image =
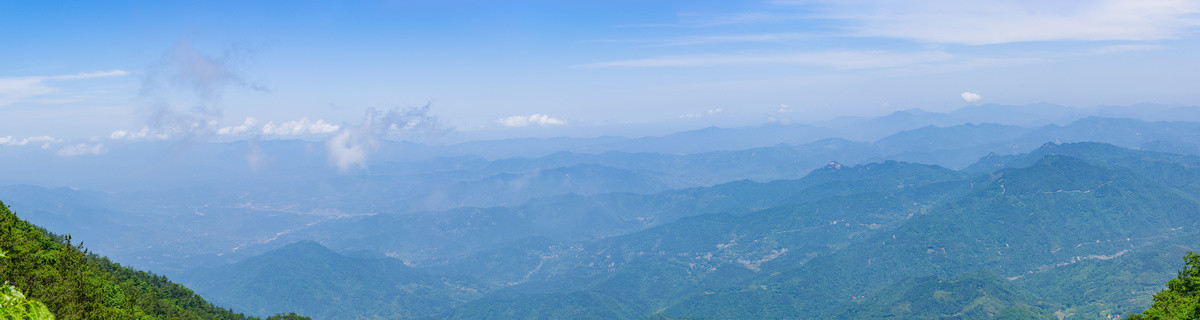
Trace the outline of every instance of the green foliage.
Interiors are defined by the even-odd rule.
[[[516,287],[537,292],[523,294],[514,289],[503,299],[470,302],[451,312],[459,318],[486,318],[492,312],[520,310],[526,314],[562,314],[566,310],[610,310],[620,307],[632,310],[624,319],[698,317],[721,319],[840,319],[879,318],[908,319],[1103,319],[1146,308],[1150,300],[1137,298],[1150,285],[1167,281],[1156,276],[1166,270],[1157,258],[1179,249],[1175,244],[1194,241],[1200,217],[1199,190],[1192,181],[1200,172],[1193,158],[1128,150],[1100,144],[1049,145],[1035,157],[1021,157],[1019,166],[994,165],[1003,169],[969,180],[956,175],[887,163],[849,168],[830,166],[798,181],[758,185],[722,184],[724,195],[766,191],[799,190],[784,200],[772,202],[727,202],[747,209],[769,204],[771,209],[693,216],[638,232],[581,245],[585,259],[568,268],[576,271],[546,276],[548,280]],[[728,262],[757,259],[778,248],[788,248],[788,252],[751,270]],[[596,296],[586,300],[559,299],[549,293]],[[986,268],[1013,280],[971,273]],[[742,270],[735,276],[716,276],[715,270]],[[540,270],[554,269],[548,261]]]
[[[294,313],[290,313],[284,314],[280,313],[266,318],[266,320],[311,320],[311,318],[302,316]]]
[[[1052,314],[1040,306],[1039,299],[1030,293],[1024,291],[989,271],[981,271],[962,275],[950,280],[943,280],[933,276],[911,279],[897,283],[859,304],[854,305],[837,318],[843,319],[986,319],[1053,319]]]
[[[582,246],[585,253],[575,254],[568,250],[543,254],[562,258],[549,259],[521,275],[545,276],[554,280],[522,284],[521,290],[566,290],[573,294],[603,297],[608,300],[578,300],[586,310],[609,310],[596,301],[611,301],[633,311],[628,320],[660,311],[684,299],[739,288],[763,274],[805,262],[808,257],[825,254],[877,232],[889,229],[895,223],[919,214],[941,202],[951,200],[971,190],[971,182],[954,172],[941,167],[895,162],[850,167],[833,164],[800,180],[772,182],[768,185],[746,183],[721,185],[721,194],[735,195],[755,192],[790,193],[784,205],[748,214],[730,213],[691,217],[640,232],[606,239]],[[497,310],[505,303],[513,304],[505,307],[524,310],[540,299],[511,299],[471,302],[456,308],[454,315],[474,314],[481,317],[487,313],[467,310]],[[710,316],[714,319],[751,318],[755,316],[703,308],[723,308],[730,304],[700,304],[688,309],[703,311],[681,314],[689,318]],[[778,306],[766,300],[747,305]],[[732,196],[726,199],[754,199],[748,196]],[[674,312],[659,317],[680,316]],[[740,205],[754,205],[743,200]],[[515,252],[509,248],[500,252]]]
[[[1142,311],[1151,305],[1153,293],[1160,291],[1164,283],[1171,279],[1173,272],[1178,270],[1177,259],[1193,249],[1179,244],[1193,243],[1198,236],[1193,232],[1153,245],[1134,249],[1124,255],[1110,259],[1092,259],[1024,276],[1017,280],[1018,284],[1036,294],[1051,299],[1064,306],[1063,314],[1074,314],[1074,318],[1091,319],[1105,319]]]
[[[89,253],[76,244],[72,244],[70,236],[57,236],[20,219],[5,206],[0,203],[0,249],[6,257],[0,259],[0,278],[23,290],[30,299],[39,301],[59,319],[203,319],[236,320],[255,319],[210,304],[190,290],[161,276],[126,268],[105,258]]]
[[[1130,316],[1130,320],[1183,320],[1200,319],[1200,255],[1189,251],[1184,259],[1186,267],[1178,273],[1178,277],[1167,282],[1167,288],[1154,296],[1154,302],[1152,306],[1140,314]]]
[[[560,196],[510,208],[460,209],[441,215],[377,215],[324,231],[335,247],[404,254],[432,265],[421,271],[394,260],[345,257],[314,242],[300,242],[230,266],[194,272],[195,288],[216,302],[261,316],[292,309],[322,318],[545,319],[974,319],[1048,319],[1056,315],[1073,319],[1098,319],[1144,309],[1174,267],[1158,259],[1181,249],[1173,244],[1194,242],[1200,216],[1199,168],[1191,158],[1130,151],[1103,144],[1050,145],[1038,155],[996,160],[983,168],[1003,168],[972,177],[940,167],[891,162],[849,167],[830,165],[802,179],[759,183],[744,181],[652,195],[620,194]],[[107,306],[125,318],[189,318],[190,305],[178,302],[191,292],[160,277],[133,272],[98,257],[81,261],[90,273],[75,280],[69,272],[46,277],[84,288],[101,303],[76,306],[98,316]],[[50,289],[38,289],[49,310],[70,309],[75,291],[59,289],[66,298],[57,299]],[[0,254],[28,259],[31,255],[5,243]],[[1180,302],[1189,295],[1162,293],[1154,301]],[[50,266],[72,263],[69,257],[52,256]],[[180,309],[171,314],[154,308],[159,303]],[[278,314],[267,319],[305,319],[293,314]],[[420,231],[434,228],[437,238]],[[50,235],[54,243],[70,243]],[[481,282],[461,279],[477,275]]]
[[[13,286],[6,283],[0,287],[0,319],[25,320],[53,320],[54,317],[46,306],[39,301],[28,299],[18,290]],[[0,257],[5,257],[1,254]]]
[[[1148,179],[1143,170],[1095,165],[1075,158],[1051,156],[1041,159],[1031,167],[1003,171],[993,176],[992,182],[957,201],[904,221],[902,225],[848,245],[831,254],[823,255],[733,291],[697,296],[668,308],[668,315],[714,315],[721,318],[829,318],[837,306],[867,298],[901,279],[931,275],[947,277],[985,267],[1007,277],[1024,276],[1072,265],[1081,261],[1114,259],[1128,253],[1127,249],[1143,247],[1192,230],[1200,219],[1200,208],[1191,196],[1158,179]],[[1109,305],[1123,301],[1109,299],[1120,295],[1111,295],[1099,301]],[[1072,296],[1066,293],[1046,296],[1053,301]]]

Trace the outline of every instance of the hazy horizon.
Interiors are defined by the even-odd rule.
[[[533,1],[502,4],[480,1],[426,3],[405,1],[248,3],[231,2],[64,4],[20,2],[0,3],[0,42],[7,45],[0,59],[0,116],[7,135],[19,139],[44,136],[75,141],[189,136],[244,126],[280,135],[332,133],[338,127],[361,124],[365,110],[429,107],[427,113],[456,131],[503,137],[601,135],[596,128],[613,127],[612,135],[641,135],[621,132],[619,127],[666,126],[676,131],[714,126],[731,127],[780,122],[802,123],[845,116],[875,116],[912,108],[942,112],[982,103],[1021,105],[1041,102],[1081,107],[1149,103],[1179,106],[1200,105],[1191,75],[1200,71],[1200,64],[1188,54],[1196,48],[1199,3],[1163,0],[1129,4],[1113,1],[1065,3],[987,1],[966,6],[942,0],[879,4],[834,1],[696,2],[571,2]]]
[[[312,320],[615,319],[619,320],[754,319],[1073,320],[1195,318],[1200,298],[1188,285],[1200,278],[1200,148],[1200,0],[928,0],[574,1],[570,0],[158,1],[0,1],[0,318]]]

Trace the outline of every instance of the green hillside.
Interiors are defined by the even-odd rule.
[[[293,309],[325,318],[518,319],[1008,319],[1105,319],[1146,309],[1153,295],[1177,268],[1177,257],[1200,241],[1200,191],[1190,177],[1200,177],[1200,168],[1192,157],[1124,149],[1101,143],[1049,144],[1029,154],[987,157],[969,171],[894,161],[847,167],[833,163],[801,179],[758,183],[746,181],[649,195],[611,194],[554,197],[511,208],[463,209],[436,215],[409,216],[385,215],[353,220],[321,238],[340,236],[365,241],[381,236],[416,249],[449,240],[469,249],[448,255],[413,270],[396,259],[345,257],[314,242],[302,241],[232,265],[196,272],[197,290],[223,304],[260,314]],[[383,247],[340,246],[382,254],[388,243]],[[577,234],[547,233],[551,230],[579,230]]]
[[[1013,320],[1054,319],[1052,312],[1042,305],[1038,297],[1021,289],[995,274],[986,270],[981,270],[976,272],[963,274],[952,279],[940,279],[936,276],[929,276],[901,281],[883,290],[860,303],[853,305],[837,317],[841,319],[1005,319]]]
[[[761,289],[740,291],[698,299],[672,308],[681,312],[711,306],[730,306],[732,312],[752,312],[741,301],[781,300],[787,308],[774,308],[750,317],[765,318],[787,318],[806,317],[795,310],[825,314],[833,307],[866,297],[903,278],[931,275],[953,275],[984,267],[994,270],[1006,278],[1040,272],[1087,259],[1111,258],[1125,254],[1127,248],[1152,244],[1179,233],[1180,227],[1193,228],[1200,219],[1200,210],[1194,201],[1173,189],[1123,168],[1096,166],[1074,158],[1049,155],[1031,167],[1000,172],[987,188],[931,213],[911,219],[893,231],[881,233],[837,252],[767,278],[760,282]]]
[[[596,311],[586,316],[602,316],[614,304],[636,312],[621,319],[638,318],[658,311],[692,297],[739,288],[766,274],[829,253],[874,234],[971,190],[971,182],[955,172],[940,167],[897,162],[887,162],[852,167],[832,164],[800,180],[774,182],[803,186],[782,205],[748,214],[734,213],[704,215],[686,218],[639,232],[556,250],[552,248],[542,254],[543,260],[525,274],[528,281],[493,294],[504,299],[469,302],[451,312],[456,317],[486,313],[481,310],[511,312],[530,310],[530,304],[544,304],[552,292],[568,291],[572,294],[606,299],[575,299],[571,303],[588,303],[574,306],[580,311]],[[502,252],[515,252],[510,248]]]
[[[911,186],[964,179],[961,173],[935,166],[897,162],[885,162],[858,166],[844,166],[835,162],[800,179],[765,182],[739,181],[708,187],[677,190],[648,195],[625,193],[610,193],[587,196],[567,195],[534,200],[515,207],[469,208],[426,214],[383,214],[320,224],[296,233],[282,236],[280,241],[288,243],[311,238],[338,250],[366,250],[389,253],[408,262],[422,266],[443,263],[481,252],[486,249],[530,237],[545,237],[561,241],[586,242],[635,232],[691,216],[719,213],[743,214],[791,203],[803,203],[830,197],[878,191],[884,193]]]
[[[1131,315],[1130,320],[1173,320],[1200,319],[1200,255],[1188,251],[1184,258],[1185,266],[1183,270],[1179,271],[1177,277],[1168,281],[1164,290],[1154,295],[1151,307],[1139,314]]]
[[[1064,307],[1063,314],[1070,314],[1081,319],[1101,319],[1120,316],[1141,311],[1151,304],[1153,294],[1161,289],[1180,266],[1179,257],[1184,256],[1200,241],[1200,236],[1191,233],[1169,239],[1160,243],[1132,250],[1127,254],[1111,259],[1092,259],[1038,273],[1027,275],[1014,282],[1041,296],[1051,298]]]
[[[256,319],[210,304],[190,290],[161,276],[125,268],[105,258],[89,253],[79,244],[72,244],[70,236],[58,236],[22,220],[0,202],[0,272],[0,279],[27,298],[44,304],[57,319]]]

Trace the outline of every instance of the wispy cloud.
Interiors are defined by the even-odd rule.
[[[700,118],[717,114],[723,111],[721,108],[713,108],[703,112],[695,113],[682,115],[678,118],[685,119],[691,119]]]
[[[117,140],[166,140],[172,137],[168,134],[160,131],[154,130],[148,127],[143,127],[140,131],[130,130],[116,130],[110,134],[110,139]]]
[[[651,46],[675,46],[698,45],[729,43],[783,43],[820,37],[820,35],[805,33],[762,33],[758,34],[739,34],[705,35],[652,39],[605,40],[599,40],[583,41],[580,43],[624,43],[643,44]]]
[[[344,125],[326,141],[330,165],[344,172],[356,168],[366,168],[369,154],[380,146],[384,138],[393,133],[416,135],[440,135],[452,131],[440,119],[429,112],[431,106],[427,105],[419,108],[397,108],[385,111],[368,108],[360,125]]]
[[[103,143],[90,144],[86,143],[79,143],[66,146],[57,151],[57,155],[65,157],[70,157],[86,155],[98,155],[106,153],[108,150]]]
[[[1178,38],[1195,31],[1200,25],[1200,2],[1189,0],[1145,0],[1135,1],[1113,0],[1083,1],[1010,1],[992,0],[970,1],[938,0],[892,1],[839,0],[835,1],[806,1],[805,5],[816,3],[819,16],[840,22],[849,36],[895,38],[934,43],[947,43],[975,45],[1046,41],[1146,41]]]
[[[121,70],[110,70],[112,71],[92,72],[88,72],[66,75],[42,76],[8,77],[0,77],[0,107],[44,95],[56,93],[61,91],[61,89],[51,86],[50,82],[58,81],[77,80],[110,77],[117,77],[129,75],[129,72]]]
[[[1161,45],[1139,44],[1125,44],[1121,45],[1112,45],[1100,47],[1088,53],[1091,54],[1112,54],[1128,52],[1150,51],[1166,49],[1168,46]]]
[[[241,136],[245,137],[280,136],[296,136],[330,134],[339,131],[343,126],[331,124],[322,119],[313,121],[306,117],[297,120],[278,123],[272,121],[262,124],[255,117],[247,117],[240,125],[218,127],[215,121],[191,124],[193,133],[197,133],[201,130],[207,130],[218,136]],[[147,126],[140,130],[118,130],[111,133],[109,138],[115,140],[165,140],[178,137],[162,131],[151,128]]]
[[[535,114],[527,116],[511,116],[503,118],[497,120],[498,123],[506,127],[546,126],[557,126],[566,124],[565,120],[554,118],[544,114]]]
[[[291,136],[315,134],[322,134],[335,132],[339,130],[340,126],[327,123],[320,119],[312,121],[305,117],[298,121],[291,121],[282,123],[277,125],[273,122],[268,122],[262,129],[262,133],[266,135]]]
[[[859,51],[827,51],[823,52],[809,52],[774,54],[706,54],[679,56],[670,56],[653,58],[602,62],[580,65],[580,67],[595,68],[636,67],[686,67],[709,66],[783,65],[798,65],[827,67],[840,70],[883,68],[944,61],[954,59],[954,55],[941,51],[912,52]]]
[[[698,47],[708,51],[673,49],[674,55],[650,55],[575,65],[582,68],[747,67],[811,66],[828,68],[834,71],[881,69],[879,75],[940,73],[1073,59],[1080,57],[1164,49],[1164,45],[1147,41],[1187,38],[1200,32],[1200,0],[1154,0],[1134,1],[1110,0],[1066,1],[987,0],[973,1],[933,0],[891,1],[857,0],[775,0],[748,7],[749,12],[680,13],[676,23],[654,26],[695,27],[681,30],[707,33],[653,39],[605,40],[660,46],[715,45]],[[1049,43],[1033,50],[1003,51],[978,46],[1030,42]],[[772,42],[806,47],[788,52],[755,44]],[[746,30],[750,23],[760,33],[732,34],[728,30]],[[1057,42],[1074,42],[1068,46],[1059,46]]]
[[[654,27],[677,28],[701,28],[764,23],[774,23],[807,18],[813,18],[813,15],[792,11],[788,12],[768,11],[758,11],[756,12],[744,12],[722,13],[713,15],[694,12],[681,13],[677,14],[678,21],[669,23],[659,23],[625,24],[614,26],[620,28],[637,28]]]
[[[244,135],[285,136],[296,136],[322,134],[332,133],[339,130],[341,126],[328,123],[321,119],[313,121],[306,117],[301,118],[300,120],[284,122],[277,124],[273,121],[260,125],[258,119],[251,117],[247,117],[241,125],[222,127],[216,130],[217,135],[233,136]]]
[[[166,136],[171,138],[212,135],[217,131],[215,127],[223,112],[223,94],[228,88],[243,87],[258,91],[266,91],[264,87],[246,80],[236,72],[234,67],[229,61],[234,60],[240,55],[241,51],[230,49],[218,56],[214,56],[202,53],[186,41],[180,41],[165,51],[156,62],[150,65],[141,80],[141,95],[146,102],[140,111],[145,118],[149,136]]]
[[[11,146],[23,146],[31,144],[42,144],[42,148],[49,148],[51,144],[61,143],[64,140],[46,136],[41,136],[29,137],[22,139],[15,138],[11,136],[7,136],[3,137],[0,137],[0,145]]]
[[[217,130],[217,135],[239,135],[249,133],[251,133],[258,130],[258,122],[256,118],[251,117],[247,117],[241,125],[235,126],[223,127]]]

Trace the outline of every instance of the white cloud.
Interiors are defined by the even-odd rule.
[[[557,119],[544,114],[534,114],[527,116],[511,116],[503,118],[497,120],[497,122],[506,127],[524,127],[533,125],[534,126],[551,126],[564,125],[566,122],[560,119]]]
[[[131,130],[117,130],[111,133],[109,138],[115,140],[165,140],[177,137],[203,135],[235,136],[244,135],[291,136],[325,134],[337,132],[341,126],[328,123],[321,119],[313,121],[306,117],[299,120],[280,123],[270,122],[260,125],[260,121],[253,117],[248,117],[239,125],[233,126],[219,127],[215,119],[204,122],[194,121],[184,127],[174,126],[156,129],[146,126],[137,131]]]
[[[973,45],[1044,41],[1146,41],[1179,38],[1194,31],[1200,24],[1200,2],[1192,0],[1153,0],[1027,1],[990,0],[968,1],[946,0],[898,1],[838,0],[834,1],[809,1],[808,5],[818,3],[824,18],[845,22],[845,30],[853,36],[899,38],[935,43],[953,43]]]
[[[788,113],[793,112],[796,110],[786,105],[788,104],[781,104],[779,108],[777,110],[778,113]]]
[[[24,146],[33,143],[33,144],[42,143],[44,147],[49,144],[61,143],[64,140],[46,136],[41,136],[29,137],[22,139],[17,139],[11,136],[6,136],[4,137],[0,137],[0,145],[13,146]]]
[[[298,121],[291,121],[277,125],[273,122],[269,122],[263,126],[262,131],[263,135],[278,135],[282,136],[291,135],[324,134],[338,131],[340,126],[327,123],[320,119],[312,122],[306,117]]]
[[[385,137],[392,133],[435,135],[445,134],[450,131],[438,118],[429,113],[430,105],[418,108],[396,108],[384,112],[371,108],[366,111],[362,123],[356,126],[347,125],[341,126],[339,131],[327,140],[326,145],[330,164],[343,172],[356,168],[366,168],[368,158],[373,149],[378,148]]]
[[[47,80],[68,80],[87,79],[109,77],[116,77],[130,75],[130,73],[126,71],[122,70],[112,70],[110,71],[88,72],[83,72],[72,75],[64,75],[48,77]]]
[[[243,134],[255,129],[258,123],[257,119],[251,117],[247,117],[244,121],[242,125],[229,127],[223,127],[217,130],[217,135],[238,135]]]
[[[840,70],[871,69],[894,67],[952,60],[955,56],[942,51],[914,52],[858,51],[826,51],[777,54],[706,54],[679,56],[672,56],[642,59],[601,62],[582,65],[579,67],[598,68],[629,67],[685,67],[708,66],[782,65],[798,65],[827,67]]]
[[[680,118],[687,119],[691,119],[714,115],[723,111],[722,109],[718,108],[713,108],[704,112],[682,115],[678,117]]]
[[[79,144],[68,145],[57,151],[57,155],[67,157],[86,155],[98,155],[106,153],[109,150],[101,143],[90,145],[86,143],[77,143]]]
[[[45,76],[11,77],[0,77],[0,106],[4,106],[31,98],[58,92],[60,89],[48,85],[47,82],[62,80],[75,80],[123,76],[131,74],[122,70],[113,70],[111,71],[78,73],[69,75]]]
[[[370,151],[378,146],[380,142],[371,135],[365,132],[358,130],[343,130],[331,137],[326,143],[329,154],[329,160],[332,165],[342,171],[346,171],[356,167],[359,168],[365,168],[367,159]]]
[[[971,92],[962,92],[961,97],[964,101],[969,102],[974,102],[979,101],[982,97],[978,94]]]
[[[121,130],[117,130],[110,134],[110,139],[117,140],[121,140],[125,139],[130,140],[167,140],[172,136],[168,133],[152,130],[148,127],[144,127],[139,131]]]

